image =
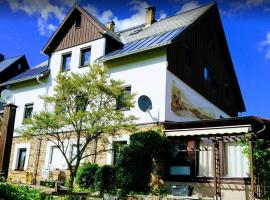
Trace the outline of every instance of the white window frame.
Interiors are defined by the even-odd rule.
[[[26,171],[28,167],[28,164],[30,155],[30,151],[31,143],[17,143],[19,144],[15,144],[14,153],[12,166],[12,170],[16,170],[18,163],[18,161],[20,149],[26,149],[26,156],[24,166],[24,171]]]
[[[113,142],[121,142],[126,141],[128,145],[130,142],[130,136],[126,134],[122,134],[124,135],[110,136],[108,139],[108,144],[107,149],[108,147],[107,160],[107,165],[112,165],[113,163],[113,159],[114,155],[113,154]]]
[[[54,142],[50,141],[49,141],[47,142],[46,153],[44,166],[44,170],[47,171],[53,170],[57,169],[50,165],[50,161],[52,152],[52,148],[57,145],[54,144],[58,142],[56,141]],[[64,145],[66,145],[68,144],[67,151],[68,156],[67,154],[68,159],[71,159],[72,149],[72,145],[76,144],[76,139],[69,140],[69,144],[67,139],[65,142],[64,140]],[[66,162],[64,163],[66,164],[59,168],[57,168],[61,170],[65,170],[69,167],[68,166]],[[84,138],[82,138],[80,143],[82,144],[86,142],[86,139]],[[82,163],[84,160],[85,159],[82,159]]]

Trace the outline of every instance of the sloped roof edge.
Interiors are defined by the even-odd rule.
[[[43,53],[48,54],[49,54],[50,49],[50,45],[54,40],[56,36],[62,28],[71,15],[76,9],[84,15],[89,19],[90,17],[95,22],[94,24],[97,28],[101,30],[102,34],[105,34],[111,37],[119,42],[121,42],[121,41],[117,35],[117,34],[113,32],[100,22],[92,15],[76,3],[75,3],[69,12],[58,27],[51,37],[42,50]]]

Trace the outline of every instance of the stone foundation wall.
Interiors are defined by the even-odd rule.
[[[43,140],[40,146],[38,140],[33,138],[33,139],[28,140],[22,137],[14,137],[13,139],[11,152],[9,170],[8,179],[14,182],[30,183],[34,176],[35,172],[35,167],[38,163],[37,170],[37,181],[45,181],[43,174],[44,173],[45,161],[47,147],[48,141]],[[85,155],[91,155],[83,160],[86,161],[99,164],[97,165],[103,165],[107,164],[107,157],[108,153],[107,149],[108,141],[107,137],[102,139],[98,140],[97,147],[97,151],[98,153],[95,157],[94,153],[96,144],[92,141],[88,146],[85,152]],[[13,170],[12,168],[16,144],[21,144],[24,143],[31,143],[30,148],[30,152],[28,165],[26,170],[22,171]],[[152,124],[148,124],[146,125],[142,125],[138,126],[138,130],[144,131],[157,128],[157,126]],[[126,134],[132,134],[125,131],[120,131],[117,135]],[[38,153],[38,149],[40,149],[40,153],[39,158],[37,163]],[[68,170],[60,170],[65,172],[68,177]],[[52,173],[49,178],[55,178]]]

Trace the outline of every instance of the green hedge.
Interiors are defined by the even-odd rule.
[[[100,167],[96,164],[91,163],[87,162],[85,163],[84,163],[80,166],[76,175],[75,181],[81,188],[95,190],[95,184],[94,186],[95,178],[96,174],[99,168]]]
[[[0,182],[0,199],[11,200],[37,200],[41,199],[41,192],[38,190],[24,186],[15,185],[5,182]]]

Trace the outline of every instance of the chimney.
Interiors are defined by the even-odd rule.
[[[109,22],[106,24],[106,26],[107,28],[114,32],[115,30],[115,22],[113,21]]]
[[[155,18],[155,14],[156,8],[153,6],[146,8],[146,15],[145,22],[145,26],[149,26],[155,22],[156,21]]]
[[[4,55],[0,53],[0,62],[4,60]]]

